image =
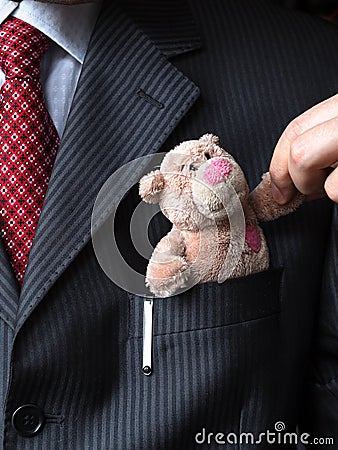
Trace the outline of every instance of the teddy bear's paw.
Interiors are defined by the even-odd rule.
[[[274,198],[272,190],[271,178],[270,173],[266,173],[262,176],[262,180],[260,183],[250,194],[250,201],[259,221],[269,221],[274,220],[291,213],[294,211],[304,202],[305,196],[298,191],[293,198],[287,203],[281,206]]]
[[[152,293],[158,297],[169,297],[175,294],[182,289],[188,287],[190,279],[190,266],[183,257],[175,256],[169,261],[153,263],[155,262],[150,262],[148,266],[146,280],[146,284]]]
[[[179,256],[183,256],[185,252],[185,242],[183,238],[180,230],[174,228],[170,231],[168,235],[162,238],[160,242],[157,245],[152,257],[152,262],[158,262],[163,263],[163,262],[167,263],[168,259],[172,259],[174,257]]]
[[[139,189],[139,193],[142,199],[148,203],[158,203],[161,193],[164,188],[165,183],[163,174],[158,170],[156,170],[144,176],[140,181]]]

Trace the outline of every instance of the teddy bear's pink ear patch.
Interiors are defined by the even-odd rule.
[[[246,228],[246,234],[245,239],[250,249],[257,253],[260,251],[261,247],[261,237],[257,226],[255,225],[247,225]]]
[[[213,186],[225,180],[232,171],[232,164],[228,160],[224,158],[217,157],[210,160],[210,164],[205,170],[203,174],[203,180],[209,185]]]

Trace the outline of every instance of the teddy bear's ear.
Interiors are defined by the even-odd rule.
[[[139,194],[145,202],[154,204],[160,201],[161,194],[165,186],[165,181],[163,173],[159,170],[156,170],[142,177],[139,184]]]
[[[204,134],[200,139],[200,141],[211,144],[214,144],[219,145],[220,141],[219,137],[215,135],[211,134]]]
[[[204,134],[199,140],[200,144],[205,155],[207,159],[210,159],[214,157],[225,156],[230,156],[225,150],[220,147],[220,140],[218,136],[211,134]]]

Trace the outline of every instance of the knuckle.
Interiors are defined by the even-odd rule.
[[[305,169],[309,167],[309,164],[307,156],[307,146],[303,139],[299,137],[291,143],[290,148],[290,158],[294,165],[301,169]]]
[[[301,135],[304,129],[303,119],[300,117],[298,117],[289,123],[284,132],[285,136],[290,143],[290,144]]]
[[[278,165],[271,165],[269,169],[269,171],[270,177],[272,182],[280,188],[285,189],[290,187],[288,186],[292,185],[292,182],[288,170],[277,166]]]

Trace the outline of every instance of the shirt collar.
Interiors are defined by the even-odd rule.
[[[45,34],[70,54],[82,64],[83,63],[93,29],[100,10],[100,3],[91,3],[75,5],[67,5],[44,3],[32,0],[24,0],[20,3],[10,0],[0,0],[0,21],[1,23],[11,14],[16,17],[31,24]]]

